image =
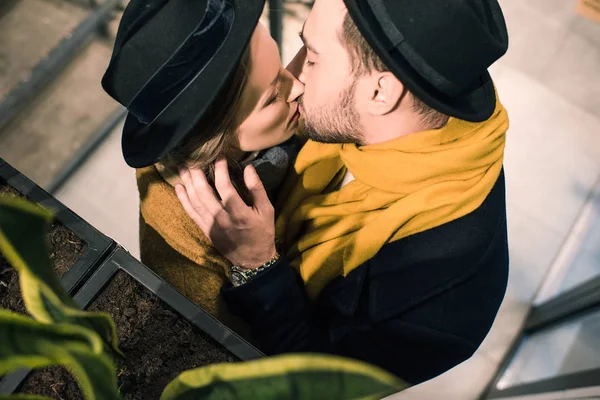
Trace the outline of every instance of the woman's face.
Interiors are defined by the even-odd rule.
[[[250,42],[250,53],[251,63],[247,82],[242,93],[239,114],[243,120],[239,126],[237,137],[238,141],[237,146],[243,151],[247,152],[265,149],[284,142],[293,135],[297,126],[299,116],[297,98],[304,93],[304,86],[292,74],[282,67],[277,45],[263,25],[259,22]]]

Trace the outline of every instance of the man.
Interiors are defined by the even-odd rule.
[[[216,162],[216,184],[221,200],[209,194],[210,188],[201,172],[184,170],[177,191],[185,210],[225,256],[233,263],[233,286],[222,289],[229,308],[248,322],[266,354],[289,352],[326,352],[360,359],[384,367],[413,385],[435,377],[470,357],[486,337],[505,293],[508,271],[508,259],[504,181],[502,165],[507,115],[497,98],[487,68],[507,51],[507,32],[497,1],[317,0],[300,34],[305,44],[292,64],[306,89],[301,103],[306,135],[310,140],[304,145],[278,199],[276,225],[273,210],[252,167],[245,170],[246,183],[254,198],[253,206],[247,208],[230,184],[225,161]],[[277,251],[275,237],[282,243]]]

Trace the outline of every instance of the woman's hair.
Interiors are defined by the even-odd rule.
[[[248,46],[229,80],[221,90],[200,121],[191,133],[175,148],[169,154],[169,161],[175,163],[177,167],[193,167],[202,169],[207,176],[209,183],[214,187],[214,162],[221,158],[227,159],[232,183],[242,198],[249,204],[249,192],[244,183],[243,176],[243,170],[239,160],[235,160],[233,148],[241,119],[239,114],[243,90],[248,80],[251,60],[250,53],[250,46]]]

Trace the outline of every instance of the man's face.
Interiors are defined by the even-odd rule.
[[[304,120],[304,133],[309,139],[324,143],[350,143],[363,144],[363,131],[359,114],[356,108],[356,80],[352,73],[350,60],[346,48],[342,45],[341,36],[343,21],[347,11],[343,0],[317,0],[305,23],[301,36],[305,44],[292,63],[303,63],[298,77],[305,85],[304,95],[299,99]],[[289,66],[294,72],[299,73],[298,65]]]

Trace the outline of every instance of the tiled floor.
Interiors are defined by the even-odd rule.
[[[600,24],[589,21],[575,14],[575,0],[499,0],[506,15],[511,40],[509,53],[491,69],[502,101],[509,111],[511,126],[508,134],[505,163],[507,186],[511,272],[508,292],[495,324],[481,347],[471,359],[436,379],[391,397],[395,399],[432,399],[467,400],[477,398],[492,376],[523,320],[539,287],[568,236],[600,174]],[[117,130],[58,196],[62,200],[103,231],[116,239],[137,255],[137,194],[132,172],[121,162]],[[582,237],[586,242],[577,253],[578,266],[570,271],[564,285],[578,276],[600,274],[599,222],[587,224],[595,229]],[[297,37],[305,11],[295,5],[296,16],[287,15],[283,61],[287,63],[300,43]],[[593,214],[598,221],[598,207]]]
[[[514,0],[500,0],[506,16],[511,42],[509,52],[491,69],[501,100],[509,111],[511,126],[508,133],[505,164],[506,169],[511,269],[508,293],[492,330],[474,357],[440,377],[392,397],[397,399],[435,398],[444,392],[444,399],[475,399],[492,375],[519,327],[536,292],[567,237],[600,173],[600,57],[600,25],[575,15],[575,1],[554,0],[524,1]],[[598,234],[592,231],[587,234],[591,248],[583,252],[576,252],[582,266],[569,270],[569,280],[574,281],[600,274],[600,241],[592,239]],[[540,362],[526,368],[528,373],[541,375],[551,370],[552,363]],[[570,336],[574,343],[581,343],[578,324],[564,328],[565,335]],[[561,343],[566,356],[571,354],[570,363],[578,363],[580,354],[569,353],[570,348],[566,340]],[[536,347],[542,355],[553,349],[553,342]],[[592,212],[590,228],[599,225]]]
[[[600,173],[600,107],[598,103],[600,86],[600,25],[575,15],[575,1],[553,0],[526,1],[500,0],[506,15],[511,40],[510,51],[491,69],[502,101],[509,111],[511,126],[508,133],[505,165],[506,169],[511,269],[508,293],[492,330],[474,357],[453,370],[425,384],[397,395],[393,399],[434,398],[442,392],[445,399],[475,399],[490,378],[518,329],[537,290],[567,237]],[[574,281],[600,274],[599,241],[593,239],[595,232],[590,232],[588,253],[577,252],[583,266],[568,271],[569,279]],[[529,364],[528,373],[541,375],[551,369],[552,363]],[[565,334],[580,344],[579,324],[564,328]],[[542,355],[553,349],[551,342],[537,347]],[[566,339],[562,344],[566,357],[570,348]],[[579,353],[571,356],[571,362],[578,362]],[[598,222],[593,220],[587,226],[598,227]],[[464,375],[478,378],[462,379]]]
[[[139,201],[134,170],[127,166],[121,154],[120,134],[122,129],[121,123],[88,160],[55,195],[61,201],[69,207],[76,213],[102,232],[114,239],[130,251],[135,257],[139,257],[138,225]]]
[[[57,77],[49,84],[35,90],[35,98],[26,100],[24,109],[0,131],[0,157],[43,187],[47,187],[78,150],[89,141],[94,131],[116,108],[116,104],[102,89],[99,83],[110,58],[113,43],[95,36],[63,67]],[[40,74],[51,70],[61,52],[51,50],[72,36],[71,32],[89,16],[89,9],[74,1],[38,0],[18,1],[0,0],[0,8],[8,7],[9,12],[0,12],[0,101],[16,101],[31,90],[17,85],[39,80]],[[10,110],[17,106],[10,106],[2,110]],[[43,59],[46,64],[38,65]]]

